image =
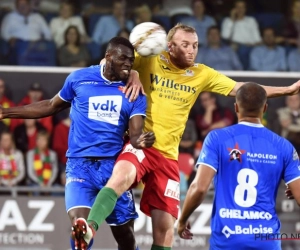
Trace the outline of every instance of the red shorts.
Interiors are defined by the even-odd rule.
[[[140,205],[140,210],[150,217],[151,209],[158,209],[167,212],[177,219],[178,218],[179,206],[180,188],[179,184],[180,180],[178,163],[177,161],[165,158],[159,151],[154,148],[149,148],[141,150],[133,148],[131,144],[127,144],[118,158],[117,161],[124,160],[129,161],[136,166],[137,173],[136,180],[134,184],[135,185],[142,180],[145,185]]]

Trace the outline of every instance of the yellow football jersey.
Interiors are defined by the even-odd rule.
[[[153,146],[158,150],[167,158],[177,160],[179,144],[182,136],[189,113],[200,92],[205,91],[209,91],[225,95],[229,94],[235,85],[235,81],[202,64],[195,64],[187,69],[178,69],[170,60],[168,52],[164,52],[159,55],[151,57],[142,57],[137,54],[135,59],[133,68],[139,72],[139,76],[142,83],[147,94],[147,107],[145,125],[145,131],[154,131],[156,140]]]

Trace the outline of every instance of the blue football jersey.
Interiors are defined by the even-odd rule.
[[[69,157],[114,157],[122,150],[123,142],[123,135],[128,127],[129,119],[136,115],[140,115],[145,116],[146,108],[146,97],[140,94],[136,101],[130,102],[121,91],[125,84],[123,81],[111,82],[103,76],[103,66],[93,66],[75,71],[67,77],[63,87],[59,93],[60,98],[65,101],[71,103],[71,108],[70,112],[71,124],[69,134],[69,141],[68,150],[66,156]]]
[[[274,250],[281,249],[280,241],[276,240],[270,240],[272,235],[280,232],[280,222],[277,216],[275,208],[277,190],[282,178],[286,184],[300,178],[300,172],[299,159],[297,153],[291,144],[285,139],[277,135],[261,125],[243,122],[226,128],[211,131],[207,136],[196,165],[203,164],[215,170],[216,174],[214,179],[215,195],[212,214],[211,227],[212,232],[210,241],[211,249],[224,249],[228,250],[237,249],[241,250],[246,249],[259,249],[263,250],[270,249]]]

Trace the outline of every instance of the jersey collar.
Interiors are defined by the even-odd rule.
[[[103,73],[105,68],[105,64],[101,64],[100,67],[100,74],[103,79],[105,84],[110,85],[114,83],[122,83],[122,81],[110,81],[107,79],[105,77]]]
[[[248,126],[261,128],[264,127],[262,124],[253,123],[247,122],[241,122],[237,123],[240,124]]]

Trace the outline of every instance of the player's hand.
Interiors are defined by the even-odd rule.
[[[178,235],[181,237],[179,238],[188,239],[192,239],[193,237],[193,233],[190,231],[191,227],[189,222],[185,223],[187,224],[180,223],[180,220],[178,223],[177,229]]]
[[[299,80],[290,86],[289,87],[289,94],[292,95],[298,94],[300,91],[300,80]]]
[[[140,92],[144,95],[146,95],[142,84],[139,78],[139,73],[136,71],[131,69],[129,78],[128,78],[126,86],[123,89],[123,93],[125,93],[125,97],[128,98],[129,96],[129,102],[135,101],[138,97]]]
[[[291,191],[288,186],[288,184],[286,187],[285,194],[288,199],[294,199],[294,197]]]
[[[141,134],[139,138],[137,139],[137,143],[138,147],[143,148],[148,148],[152,146],[155,140],[155,136],[153,132],[148,132]]]

